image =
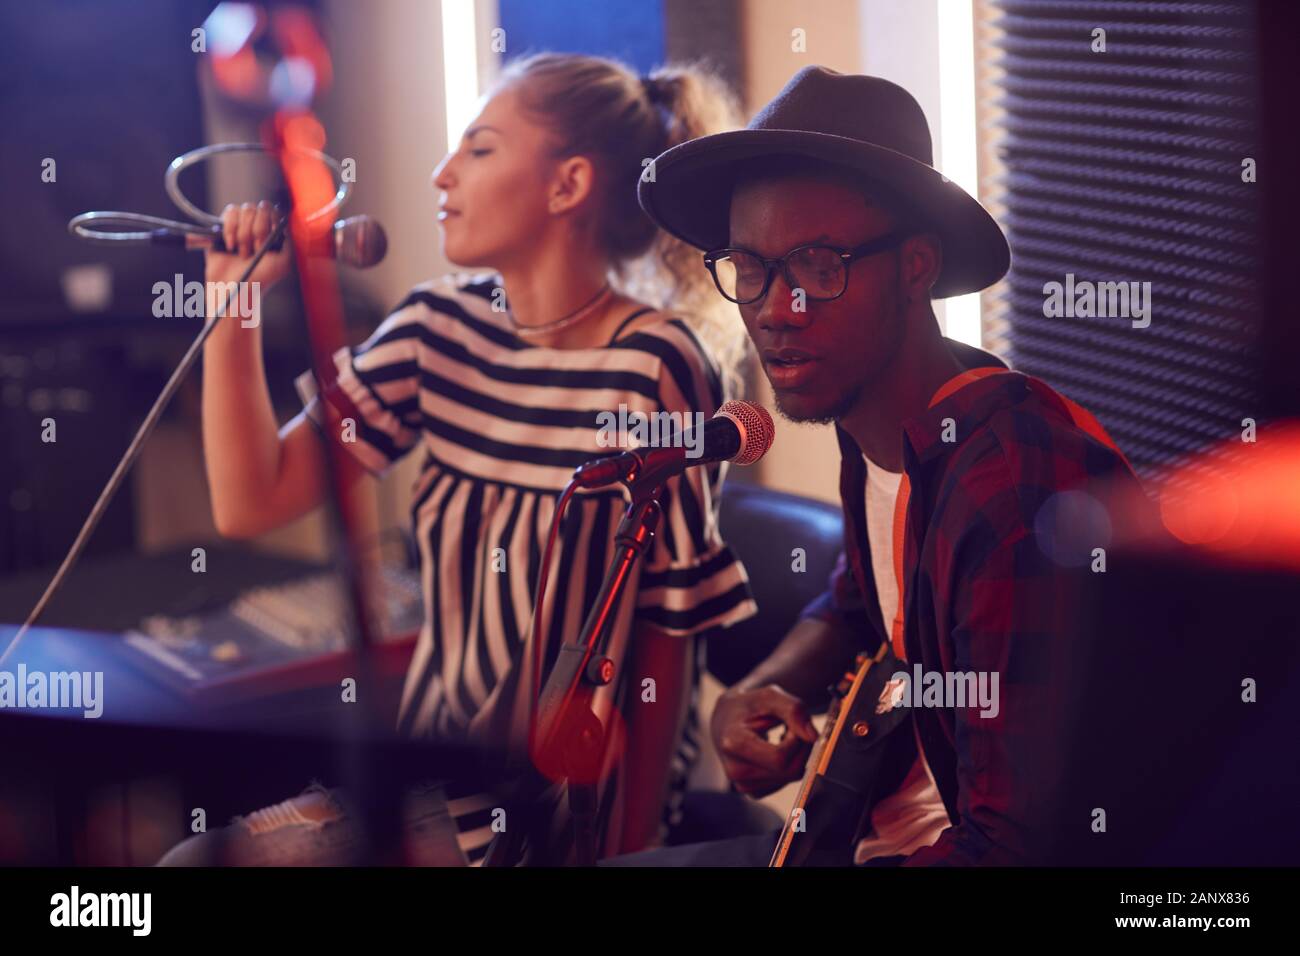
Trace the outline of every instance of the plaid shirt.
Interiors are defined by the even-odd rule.
[[[1052,811],[1066,757],[1064,679],[1071,658],[1071,613],[1083,575],[1091,574],[1092,549],[1109,543],[1109,523],[1102,502],[1113,483],[1137,483],[1123,455],[1074,423],[1066,400],[1041,381],[1017,372],[978,378],[904,424],[904,466],[912,490],[906,518],[903,572],[903,634],[908,672],[918,662],[924,672],[997,672],[999,708],[995,717],[980,717],[980,707],[917,707],[912,711],[923,752],[952,821],[935,844],[907,856],[903,865],[1029,864],[1044,859],[1052,838]],[[838,620],[863,636],[863,649],[873,650],[888,638],[871,572],[865,515],[865,464],[856,442],[838,426],[846,546],[831,577],[830,589],[806,608],[802,616]],[[953,351],[967,367],[1002,365],[989,354],[952,342]],[[1090,494],[1092,502],[1078,494],[1052,499],[1065,490]],[[1061,561],[1068,550],[1075,564]]]

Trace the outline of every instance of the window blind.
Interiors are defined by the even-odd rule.
[[[1243,420],[1257,415],[1256,374],[1250,347],[1257,333],[1256,190],[1248,168],[1257,151],[1252,6],[1244,2],[1084,2],[1080,0],[988,0],[982,90],[987,139],[986,200],[1006,229],[1013,254],[1010,273],[986,301],[986,343],[1019,370],[1040,377],[1096,414],[1144,478],[1159,478],[1162,466],[1243,430]],[[1136,314],[1148,289],[1147,317]]]

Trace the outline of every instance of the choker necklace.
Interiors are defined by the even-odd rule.
[[[575,324],[595,313],[596,309],[613,292],[607,281],[592,299],[572,312],[554,321],[541,325],[525,326],[518,323],[511,312],[507,310],[507,315],[516,333],[524,337],[541,335],[551,333]]]

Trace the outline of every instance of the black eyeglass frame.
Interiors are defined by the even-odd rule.
[[[747,305],[762,300],[770,289],[775,273],[775,267],[780,265],[786,281],[792,289],[802,288],[795,280],[789,268],[789,258],[802,251],[813,248],[828,249],[839,255],[844,265],[844,287],[834,296],[816,296],[804,289],[808,298],[818,301],[832,301],[842,296],[847,290],[851,264],[859,259],[894,248],[912,234],[904,231],[892,231],[848,250],[824,243],[809,243],[793,248],[779,258],[763,258],[751,250],[738,247],[727,247],[704,253],[703,260],[720,294],[729,301],[739,305]],[[755,297],[741,301],[724,292],[716,271],[716,262],[734,252],[743,253],[761,262],[767,270],[762,290]]]

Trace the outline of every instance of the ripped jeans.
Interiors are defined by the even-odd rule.
[[[362,862],[361,834],[345,792],[313,783],[300,795],[235,819],[228,826],[191,836],[165,853],[156,866],[350,866]],[[449,812],[446,796],[440,784],[430,783],[409,789],[403,802],[402,842],[405,862],[418,866],[465,866],[469,864],[457,841],[457,828]]]

